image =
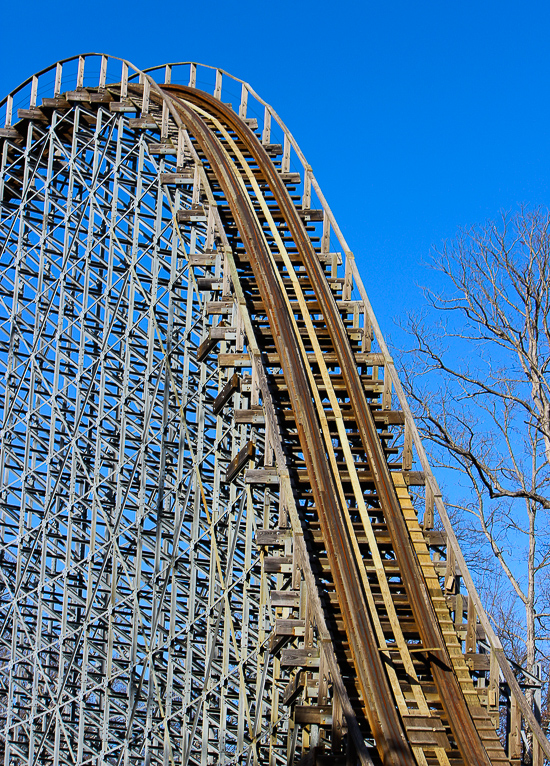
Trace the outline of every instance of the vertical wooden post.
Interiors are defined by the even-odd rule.
[[[326,211],[324,211],[323,218],[323,232],[321,242],[321,253],[325,254],[330,252],[330,240],[331,228],[329,219]]]
[[[498,728],[500,716],[500,670],[495,651],[491,648],[490,661],[490,680],[488,694],[488,710],[495,728]]]
[[[476,653],[476,626],[477,616],[474,602],[471,596],[468,596],[468,612],[467,623],[466,642],[465,649],[466,653]]]
[[[383,410],[391,410],[392,392],[392,384],[390,376],[385,369],[384,374],[384,386],[382,400],[382,406]]]
[[[304,187],[302,199],[302,209],[311,209],[311,169],[309,165],[304,168]]]
[[[515,697],[512,693],[510,696],[510,710],[509,714],[510,720],[510,728],[508,740],[508,755],[511,761],[514,766],[520,766],[521,760],[521,751],[522,747],[521,736],[521,714]]]
[[[149,79],[145,76],[143,86],[142,109],[142,115],[147,114],[149,110],[150,88],[150,84]]]
[[[239,109],[239,115],[242,119],[246,119],[247,115],[248,98],[249,90],[243,82],[241,89],[241,97]]]
[[[222,82],[223,76],[221,70],[217,69],[216,72],[216,79],[215,84],[214,97],[221,100],[222,88]]]
[[[13,106],[13,96],[9,95],[7,98],[6,106],[5,127],[11,127],[12,116]]]
[[[425,508],[423,520],[423,526],[424,530],[429,530],[433,529],[434,523],[434,493],[430,482],[428,481],[425,488]]]
[[[404,437],[403,450],[402,467],[403,471],[410,471],[412,467],[413,458],[412,451],[412,435],[409,424],[406,420],[404,428]]]
[[[451,594],[455,593],[456,579],[456,564],[454,552],[451,547],[447,547],[447,552],[445,576],[445,580],[444,585],[446,594]]]
[[[184,165],[185,151],[185,139],[184,130],[181,126],[178,129],[177,158],[176,162],[177,166],[177,170],[182,170]]]
[[[36,107],[37,96],[38,80],[38,76],[33,76],[31,85],[30,104],[30,108]]]
[[[100,74],[98,86],[100,90],[105,89],[106,85],[107,68],[108,64],[108,59],[106,55],[102,55],[101,60],[100,70]]]
[[[264,122],[262,136],[262,144],[269,144],[271,136],[271,113],[267,105],[264,109]]]
[[[283,154],[281,167],[281,171],[284,173],[289,172],[290,164],[290,150],[291,148],[290,141],[286,132],[284,138],[283,150]]]
[[[455,599],[455,613],[454,622],[456,627],[461,628],[463,624],[464,599],[462,593],[457,593]]]
[[[79,56],[77,79],[77,89],[83,88],[84,80],[84,73],[85,59],[83,55]]]
[[[343,735],[343,709],[339,698],[336,693],[333,698],[332,709],[332,734],[331,738],[332,744],[332,749],[333,753],[337,754],[341,752],[341,747]]]
[[[127,98],[128,80],[128,66],[126,62],[122,63],[121,88],[120,95],[122,102]]]
[[[58,63],[56,67],[56,72],[54,90],[54,97],[58,97],[61,93],[62,71],[62,64]]]

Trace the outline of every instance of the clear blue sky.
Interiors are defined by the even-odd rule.
[[[420,307],[422,300],[418,286],[436,278],[420,264],[428,259],[431,246],[453,236],[458,227],[480,222],[520,203],[549,205],[550,141],[550,102],[548,97],[550,4],[541,2],[370,2],[287,0],[278,3],[184,0],[173,4],[120,0],[90,2],[4,2],[0,17],[4,32],[0,54],[0,91],[3,95],[26,77],[58,59],[81,52],[96,51],[126,57],[139,67],[177,60],[193,60],[218,66],[251,83],[258,93],[275,107],[299,141],[359,262],[371,298],[384,330],[395,336],[392,319],[401,312]]]

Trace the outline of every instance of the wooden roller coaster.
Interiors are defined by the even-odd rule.
[[[216,69],[187,62],[141,71],[118,59],[90,54],[63,61],[29,79],[2,102],[5,126],[0,132],[0,343],[2,424],[0,510],[0,721],[4,764],[228,764],[485,766],[522,763],[540,766],[550,757],[550,745],[540,727],[540,700],[528,704],[522,688],[540,689],[540,680],[508,663],[472,582],[352,255],[297,144],[276,113],[245,84]]]

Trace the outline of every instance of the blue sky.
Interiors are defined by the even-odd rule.
[[[431,247],[453,236],[459,227],[485,221],[522,203],[547,206],[549,202],[550,144],[548,139],[550,111],[548,93],[550,4],[539,2],[350,2],[300,1],[226,3],[218,0],[155,4],[136,1],[77,3],[30,1],[24,4],[5,2],[0,19],[10,34],[3,37],[0,53],[0,91],[3,95],[29,75],[60,58],[81,52],[94,51],[125,57],[141,68],[170,60],[194,60],[218,66],[247,81],[279,112],[301,145],[360,264],[365,283],[384,331],[398,338],[392,319],[423,304],[419,285],[435,284],[436,276],[421,264],[429,259]]]

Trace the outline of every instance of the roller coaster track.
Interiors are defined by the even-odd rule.
[[[519,667],[512,671],[475,590],[354,260],[307,163],[285,125],[248,85],[209,67],[181,63],[142,72],[124,61],[91,54],[68,60],[30,78],[2,103],[6,123],[0,131],[0,357],[5,379],[0,396],[3,408],[0,570],[1,717],[4,764],[22,764],[411,764],[448,766],[533,763],[542,766],[550,746],[520,688],[538,683]]]

